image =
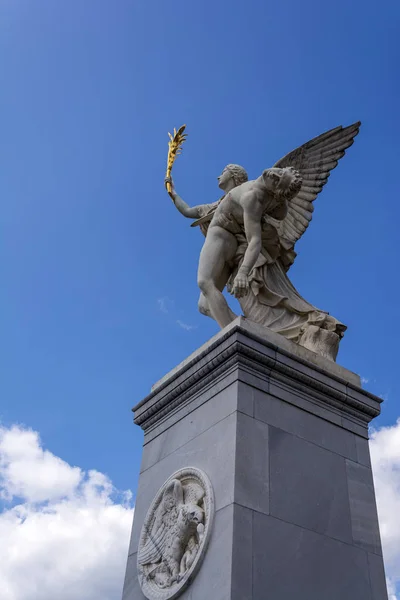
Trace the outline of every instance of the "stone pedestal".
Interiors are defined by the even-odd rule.
[[[156,384],[149,395],[134,408],[136,422],[145,432],[142,462],[123,595],[123,600],[143,600],[136,567],[140,532],[148,510],[159,489],[174,471],[187,467],[199,468],[208,475],[214,490],[215,514],[209,545],[198,573],[179,598],[188,600],[387,600],[383,562],[368,443],[368,423],[380,413],[380,399],[361,389],[359,376],[243,318],[238,318]]]

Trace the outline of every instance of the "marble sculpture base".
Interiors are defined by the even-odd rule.
[[[144,600],[138,581],[136,561],[141,527],[153,498],[168,477],[177,470],[189,466],[201,469],[209,476],[215,494],[215,517],[209,545],[199,572],[179,598],[187,600],[387,600],[384,570],[368,443],[368,423],[379,414],[381,399],[361,389],[357,375],[241,317],[219,333],[152,387],[151,394],[135,407],[135,423],[141,426],[145,433],[141,469],[122,600]]]

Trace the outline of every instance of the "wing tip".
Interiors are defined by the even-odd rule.
[[[330,133],[336,131],[341,131],[354,129],[359,130],[359,127],[360,129],[362,122],[360,121],[356,121],[358,122],[355,122],[345,126],[341,125],[335,129],[330,130],[327,132],[325,133]]]
[[[343,128],[345,130],[350,130],[354,129],[355,130],[355,134],[353,135],[357,135],[361,126],[362,122],[361,121],[357,121],[357,122]]]

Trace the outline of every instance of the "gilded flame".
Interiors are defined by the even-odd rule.
[[[177,130],[174,128],[173,136],[168,131],[168,135],[170,139],[168,145],[168,151],[167,164],[166,177],[170,178],[171,174],[173,165],[177,156],[181,153],[182,149],[182,145],[186,140],[187,134],[184,133],[186,126],[187,125],[183,125]],[[169,195],[171,196],[171,187],[170,183],[166,183],[166,188]]]

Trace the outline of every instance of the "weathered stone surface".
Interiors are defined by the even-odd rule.
[[[233,524],[232,555],[232,575],[230,600],[253,600],[253,518],[254,512],[235,503],[234,507]]]
[[[268,441],[269,431],[266,424],[241,413],[237,413],[236,449],[235,478],[234,502],[242,506],[268,514],[270,497],[269,490],[269,445]]]
[[[203,564],[192,585],[179,597],[183,600],[209,600],[219,598],[222,600],[231,600],[232,586],[232,562],[234,523],[234,505],[232,504],[218,511],[215,515],[213,532],[208,549],[205,555]]]
[[[298,600],[372,600],[367,555],[363,550],[331,538],[259,513],[254,513],[253,534],[254,577],[253,586],[253,600],[264,600]]]
[[[123,593],[122,600],[145,600],[145,597],[142,592],[139,582],[137,574],[137,553],[128,556],[127,563],[125,579],[123,589]]]
[[[366,440],[358,436],[355,436],[357,452],[357,462],[371,468],[371,460],[370,453],[369,444],[368,440]]]
[[[371,469],[362,465],[346,460],[349,495],[353,540],[355,545],[359,546],[372,553],[382,555],[380,535],[372,474]]]
[[[340,419],[339,415],[336,424],[331,423],[328,415],[326,415],[329,420],[325,419],[320,416],[299,408],[287,402],[283,402],[278,398],[255,389],[254,394],[255,418],[263,421],[275,427],[286,431],[333,452],[357,461],[356,435],[340,427]],[[329,411],[325,410],[324,415]]]
[[[183,406],[179,412],[164,420],[158,428],[158,433],[152,430],[151,435],[146,435],[141,467],[142,472],[201,434],[236,411],[237,407],[237,380],[220,391],[214,389],[215,395],[207,392],[205,402],[201,401],[202,395],[200,395],[192,402]]]
[[[348,543],[352,543],[352,535],[346,473],[346,466],[344,458],[314,445],[286,432],[270,427],[270,514],[282,520]]]
[[[307,350],[284,339],[281,347],[272,342],[270,333],[241,319],[220,333],[155,386],[150,395],[135,408],[135,420],[145,432],[142,467],[137,495],[123,600],[144,600],[137,579],[136,558],[141,528],[154,496],[172,472],[191,466],[206,472],[214,489],[216,513],[209,545],[197,575],[179,597],[185,600],[294,600],[339,600],[387,600],[368,447],[368,423],[379,413],[381,400],[357,387],[354,375],[330,361],[308,359]]]
[[[371,584],[372,600],[379,600],[387,598],[387,590],[385,572],[383,562],[381,557],[374,554],[368,553],[368,559],[370,579]]]

